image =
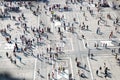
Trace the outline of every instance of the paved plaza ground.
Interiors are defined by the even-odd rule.
[[[20,2],[20,1],[9,3],[11,2],[1,1],[0,4],[0,61],[0,80],[119,80],[120,78],[120,20],[120,0],[106,0],[109,6],[110,7],[101,7],[96,4],[100,1],[101,5],[103,4],[102,0],[88,0],[48,0],[48,3],[41,0],[42,1],[28,1]],[[14,7],[18,8],[19,6],[19,11],[13,9],[9,10],[9,9]],[[117,5],[115,10],[113,7],[113,2]],[[107,76],[105,79],[105,70],[107,68]],[[100,71],[100,67],[102,68]]]

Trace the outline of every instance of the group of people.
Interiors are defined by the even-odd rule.
[[[22,31],[20,35],[19,36],[20,41],[21,39],[21,43],[22,47],[18,45],[20,43],[17,43],[18,37],[17,39],[16,37],[14,42],[12,42],[13,38],[12,40],[13,35],[10,35],[9,31],[15,30],[10,24],[6,24],[8,25],[4,27],[6,28],[0,29],[0,33],[4,36],[7,42],[7,43],[12,44],[14,43],[14,46],[13,53],[12,53],[14,57],[18,58],[18,57],[17,53],[19,52],[24,54],[25,56],[31,54],[29,55],[34,55],[37,53],[34,53],[34,48],[32,47],[40,46],[40,50],[41,48],[41,46],[37,44],[41,44],[44,43],[47,45],[46,41],[50,41],[50,37],[49,36],[51,33],[51,27],[44,23],[44,21],[40,20],[39,24],[39,26],[33,26],[29,28],[27,22],[29,19],[27,20],[26,16],[24,15],[27,13],[23,13],[20,9],[20,7],[25,7],[25,9],[29,10],[32,12],[33,16],[36,16],[41,15],[45,13],[46,16],[50,15],[50,22],[53,23],[54,23],[55,20],[62,22],[65,31],[68,31],[72,33],[74,33],[78,30],[75,30],[75,24],[79,25],[79,30],[88,30],[90,29],[88,24],[84,24],[86,23],[84,22],[81,23],[77,21],[77,18],[73,18],[73,23],[71,22],[67,22],[69,23],[67,27],[66,24],[68,23],[66,23],[64,15],[60,16],[58,16],[55,12],[59,11],[59,13],[61,8],[61,4],[54,4],[50,6],[49,7],[48,3],[44,5],[44,9],[42,9],[41,10],[40,5],[35,5],[31,2],[24,2],[20,1],[22,2],[1,2],[1,4],[4,4],[5,8],[5,12],[2,12],[2,19],[3,21],[6,17],[5,16],[9,14],[10,16],[10,20],[13,21],[20,23],[19,27],[17,26],[18,29],[22,29]],[[56,58],[57,60],[59,56],[59,53],[63,52],[61,48],[62,47],[56,46],[58,45],[52,46],[50,44],[50,47],[45,47],[46,53],[45,51],[45,56],[46,54],[48,55],[49,53],[49,58],[52,59]],[[57,33],[58,31],[59,37],[59,41],[62,41],[63,39],[63,34],[61,30],[61,27],[59,27]],[[17,64],[16,59],[14,61],[11,55],[7,52],[6,51],[6,55],[10,60],[10,61],[15,63],[16,64]],[[70,0],[70,2],[74,5],[75,2],[83,4],[84,0]],[[86,8],[89,12],[92,16],[94,12],[94,10],[93,9],[87,6]],[[14,11],[19,13],[22,14],[18,16],[18,17],[14,15],[10,15],[12,11]],[[98,9],[98,13],[99,12],[101,0],[99,0],[98,4],[97,2],[95,8]],[[83,12],[83,15],[85,19],[85,21],[89,21],[87,18],[86,12]],[[97,34],[100,34],[101,30],[101,29],[99,26],[96,31]],[[14,4],[18,6],[18,7],[14,9],[11,9],[11,6]],[[43,53],[37,54],[37,56],[38,60],[42,55],[43,58]],[[80,68],[80,63],[77,59],[75,59],[78,68],[79,66]],[[64,71],[65,70],[64,66],[61,70],[61,68],[58,68],[58,72]],[[94,0],[89,0],[88,3],[90,4],[94,4]],[[26,34],[33,34],[32,37],[33,38],[28,38],[28,35]],[[80,12],[84,11],[81,5],[80,8],[79,12]],[[117,18],[114,23],[117,24],[119,21],[119,19]],[[84,39],[86,39],[85,38],[84,34],[81,34],[81,38]],[[106,76],[107,74],[108,68],[106,66],[105,71]],[[20,56],[19,55],[19,59],[20,63],[22,61],[22,57]],[[66,0],[65,4],[67,5],[69,4],[69,0]],[[113,35],[113,32],[111,32],[109,37],[110,39]],[[67,10],[68,8],[68,6],[64,6],[64,9]],[[100,24],[100,20],[102,20],[101,18],[98,22],[98,27]],[[52,72],[52,78],[54,78],[54,72]],[[48,73],[48,76],[50,80],[50,73]],[[68,30],[66,29],[69,25],[70,28]],[[71,78],[72,74],[70,74],[70,80],[73,79]],[[111,19],[110,15],[106,16]],[[96,47],[99,45],[95,44],[95,48]],[[80,74],[80,72],[78,69],[78,74]],[[39,27],[41,26],[40,25],[43,25],[43,27]],[[86,68],[86,63],[84,67]],[[98,70],[96,73],[98,74]],[[55,52],[54,53],[54,54],[51,53]],[[9,4],[10,6],[7,5]],[[32,8],[34,7],[35,9]],[[87,48],[87,43],[86,46]],[[18,11],[19,9],[19,12]]]

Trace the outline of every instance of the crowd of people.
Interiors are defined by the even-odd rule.
[[[4,5],[4,11],[2,10],[0,10],[1,11],[0,16],[1,20],[3,21],[7,19],[20,23],[22,25],[16,26],[18,29],[22,29],[22,31],[20,35],[19,36],[18,35],[19,39],[15,37],[15,41],[13,41],[13,36],[15,35],[11,35],[10,32],[11,31],[16,30],[10,25],[12,24],[6,24],[8,25],[3,27],[5,28],[0,28],[0,32],[7,42],[7,43],[11,44],[15,44],[14,45],[12,56],[10,52],[6,52],[6,56],[9,58],[12,63],[17,64],[16,59],[19,59],[20,62],[22,62],[22,57],[17,55],[19,53],[25,54],[23,55],[26,56],[37,56],[38,59],[41,59],[41,57],[46,58],[45,56],[46,54],[50,56],[46,59],[50,59],[54,60],[58,59],[59,55],[62,53],[64,53],[61,46],[53,45],[55,46],[45,47],[45,53],[39,53],[36,55],[35,55],[33,47],[40,46],[40,50],[43,43],[48,44],[45,42],[50,41],[51,41],[49,35],[53,33],[53,34],[55,33],[51,31],[51,27],[44,23],[45,22],[41,19],[38,26],[35,26],[29,27],[27,23],[28,20],[25,15],[27,13],[22,12],[21,7],[23,7],[28,10],[32,12],[33,16],[39,17],[39,15],[45,14],[45,16],[51,16],[50,18],[50,22],[53,23],[57,20],[58,21],[63,22],[60,24],[63,24],[64,31],[67,31],[71,33],[74,33],[78,30],[76,30],[74,25],[76,24],[79,25],[79,30],[88,30],[90,29],[88,24],[85,24],[85,22],[78,22],[76,18],[73,18],[72,22],[68,22],[68,26],[67,23],[67,21],[65,21],[65,17],[64,15],[60,16],[54,12],[64,12],[69,11],[69,12],[74,10],[74,8],[72,8],[69,6],[68,5],[69,3],[73,4],[73,5],[78,3],[82,5],[84,1],[85,0],[66,0],[65,4],[64,6],[58,3],[59,4],[54,4],[49,6],[49,2],[45,3],[42,9],[40,7],[36,2],[28,1],[24,2],[26,1],[11,2],[1,1],[0,3],[3,7]],[[102,4],[102,0],[100,0],[96,3],[95,4],[95,8],[96,8],[98,13],[102,12],[101,11],[101,7],[103,7],[106,5],[108,5],[107,0],[103,0],[103,2]],[[64,34],[63,33],[61,29],[61,27],[58,27],[57,31],[59,35],[59,41],[63,41]],[[99,15],[98,26],[104,23],[104,25],[107,25],[107,20],[106,20],[101,16],[100,17]],[[95,12],[91,7],[87,6],[86,5],[87,12],[88,10],[92,17],[93,16],[95,15],[94,12]],[[119,20],[118,16],[113,22],[114,26],[118,26]],[[96,34],[101,35],[101,31],[102,32],[100,27],[99,26],[96,30]],[[89,21],[86,12],[83,12],[83,14],[85,21]],[[65,67],[60,67],[56,70],[58,70],[58,72],[65,71]],[[52,73],[48,73],[49,80],[52,77],[50,76],[51,74],[53,79],[54,77],[54,72],[50,72]],[[105,76],[106,78],[109,69],[106,66],[105,69]],[[83,6],[79,6],[79,12],[80,12],[84,11]],[[113,37],[113,32],[112,30],[110,34],[108,37],[109,39]],[[75,60],[77,64],[77,67],[80,67],[80,63],[76,58]],[[90,4],[94,4],[94,0],[88,0],[89,5]],[[83,34],[81,34],[81,39],[86,39],[85,35]],[[11,13],[16,13],[20,14],[19,16],[11,15]],[[20,38],[22,47],[18,45],[19,43],[17,42]],[[109,13],[107,16],[108,19],[112,19],[111,15]],[[32,34],[34,35],[29,35],[33,37],[32,38],[28,38],[27,34]],[[80,73],[79,69],[78,72],[79,76],[83,76],[83,73],[80,74]],[[95,43],[94,47],[98,47],[100,45]],[[69,75],[70,80],[72,80],[72,74]],[[118,33],[118,27],[115,27],[115,29]],[[98,69],[96,72],[97,76],[99,73]],[[43,27],[40,27],[40,25],[43,25]],[[85,69],[86,67],[86,63],[84,67]],[[107,47],[107,44],[104,45]],[[16,57],[14,60],[13,57]],[[87,44],[85,44],[86,46],[87,48]],[[33,4],[36,3],[37,5]],[[56,44],[55,41],[54,43]],[[69,29],[68,27],[69,25]],[[53,53],[55,54],[52,54]],[[101,71],[101,68],[100,69]]]

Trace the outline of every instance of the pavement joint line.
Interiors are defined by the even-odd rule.
[[[109,40],[107,41],[116,40],[120,40],[120,38],[114,38],[116,39],[112,38],[110,39],[85,39],[88,40],[92,40],[90,41],[95,40]]]
[[[85,44],[84,46],[85,42],[83,38],[82,40],[84,49],[86,49]]]
[[[92,73],[90,62],[88,56],[87,58],[88,64],[90,71],[91,75],[90,73],[91,77],[91,80],[94,80],[93,75],[93,71]]]
[[[74,51],[73,44],[73,42],[71,38],[70,41],[71,39],[72,50],[70,51]]]
[[[40,19],[40,15],[38,15],[38,28],[40,25],[39,26]]]
[[[28,59],[24,58],[26,59],[22,58],[22,60],[31,60],[36,58],[26,58]],[[1,60],[7,60],[11,61],[7,58],[4,58],[0,59]]]
[[[56,65],[57,69],[58,68],[58,64],[57,62]],[[58,69],[57,70],[57,77],[58,75]]]
[[[92,47],[90,45],[92,42],[88,42],[88,41],[86,41],[89,47]],[[94,43],[97,43],[97,41],[94,41]],[[93,45],[93,46],[95,46]],[[94,48],[96,48],[94,47]]]
[[[49,80],[48,77],[48,66],[47,69],[47,80]],[[45,60],[44,61],[45,63]],[[49,60],[48,61],[49,63]]]
[[[70,59],[71,71],[74,79],[73,67],[72,64],[72,61],[70,57],[68,58]]]
[[[37,64],[37,57],[35,60],[34,71],[34,75],[33,80],[37,79],[36,78],[36,74]]]

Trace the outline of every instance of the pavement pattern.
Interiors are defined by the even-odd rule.
[[[112,0],[107,0],[110,7],[100,7],[100,12],[95,5],[101,0],[95,0],[91,3],[92,0],[55,0],[50,0],[48,4],[43,2],[33,1],[29,4],[30,1],[26,1],[19,5],[19,1],[17,2],[12,2],[12,5],[16,7],[20,6],[20,12],[12,12],[14,11],[8,12],[9,16],[6,18],[0,18],[0,31],[5,29],[9,36],[11,34],[11,43],[7,43],[6,36],[4,36],[1,31],[0,40],[0,80],[120,80],[120,61],[117,59],[120,59],[119,52],[120,44],[119,46],[120,36],[120,20],[115,24],[116,18],[120,19],[119,16],[119,7],[116,11],[112,7]],[[17,43],[19,49],[25,48],[27,45],[23,44],[20,38],[23,34],[27,39],[34,40],[32,44],[32,48],[27,50],[23,52],[19,51],[15,52],[16,56],[14,54],[13,50],[15,46],[15,43]],[[32,29],[39,29],[41,33],[43,28],[44,33],[40,34],[40,40],[38,40],[39,35],[37,31],[33,33]],[[2,3],[10,5],[10,2],[1,1],[0,7],[3,11],[5,7]],[[106,67],[108,67],[108,75],[105,79],[105,75],[104,71]],[[19,16],[20,18],[23,12],[25,19],[21,19],[19,22]],[[57,4],[60,5],[60,9],[53,5]],[[27,26],[27,30],[23,27],[25,22]],[[66,6],[69,11],[63,11]],[[111,19],[106,16],[110,13]],[[89,9],[94,12],[91,15]],[[47,48],[51,48],[53,49],[47,51]],[[81,65],[77,66],[78,61]],[[9,23],[10,27],[8,29],[7,27]],[[6,52],[8,52],[8,57],[6,56]],[[96,74],[96,70],[98,70],[98,75]],[[49,9],[55,7],[51,11]],[[16,19],[12,19],[15,15]],[[99,33],[97,33],[98,27],[99,29]],[[102,66],[102,70],[98,69]],[[37,11],[35,16],[34,11]],[[48,28],[51,28],[49,33]],[[109,35],[113,32],[112,36]],[[13,61],[11,63],[11,57]],[[100,20],[99,25],[97,24]],[[118,55],[116,59],[116,54]],[[58,55],[57,57],[54,55]],[[82,7],[82,9],[79,8]],[[38,12],[37,10],[38,7]],[[77,62],[76,59],[77,57]]]

